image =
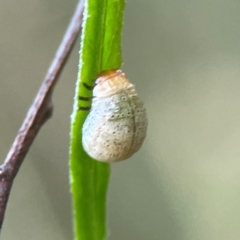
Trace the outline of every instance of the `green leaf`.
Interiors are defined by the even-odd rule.
[[[107,191],[110,172],[110,168],[109,164],[99,162],[91,158],[84,150],[82,144],[82,126],[89,111],[84,110],[79,110],[79,106],[84,107],[90,106],[90,102],[83,101],[79,100],[79,96],[88,97],[92,97],[92,91],[88,90],[83,84],[93,86],[97,75],[101,72],[105,70],[117,69],[121,67],[122,62],[121,51],[121,34],[125,1],[123,0],[85,0],[84,20],[82,30],[78,79],[77,79],[73,113],[71,117],[70,167],[70,182],[73,201],[74,224],[75,240],[103,240],[106,236],[106,205]]]

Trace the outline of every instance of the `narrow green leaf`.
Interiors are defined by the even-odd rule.
[[[84,20],[82,30],[78,79],[77,79],[73,113],[71,119],[70,166],[70,181],[73,200],[74,224],[75,240],[103,240],[106,236],[106,198],[110,171],[109,164],[98,162],[89,157],[82,147],[82,126],[89,111],[79,110],[79,106],[83,107],[90,106],[90,102],[83,101],[79,100],[79,96],[88,97],[92,97],[92,91],[88,90],[84,85],[85,84],[92,86],[97,75],[104,70],[116,69],[120,68],[122,63],[121,50],[121,34],[123,18],[123,13],[125,2],[124,0],[85,0]]]

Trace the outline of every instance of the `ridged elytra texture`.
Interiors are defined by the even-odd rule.
[[[115,162],[127,159],[139,150],[145,138],[148,124],[147,120],[146,111],[142,101],[139,98],[136,92],[134,85],[130,83],[126,76],[120,69],[116,71],[108,71],[104,72],[97,78],[93,93],[93,100],[91,110],[83,126],[83,136],[82,140],[85,151],[94,159],[104,162]]]

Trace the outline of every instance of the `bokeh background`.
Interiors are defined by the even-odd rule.
[[[112,165],[112,171],[108,203],[109,229],[109,240],[240,240],[240,234],[240,55],[240,2],[236,0],[191,0],[151,0],[128,0],[126,8],[123,41],[124,70],[135,85],[148,110],[149,122],[148,136],[141,150],[128,161]],[[43,128],[34,143],[15,181],[8,206],[1,239],[6,240],[48,240],[56,239],[61,240],[72,239],[71,201],[68,184],[68,151],[70,118],[77,72],[79,44],[77,44],[54,92],[54,116]],[[56,0],[2,0],[0,7],[0,156],[3,160],[37,91],[65,31],[76,5],[78,1]]]

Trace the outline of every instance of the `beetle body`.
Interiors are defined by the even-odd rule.
[[[120,69],[116,71],[110,71],[104,72],[96,79],[96,85],[93,90],[93,98],[91,110],[83,125],[83,136],[82,140],[85,151],[94,159],[104,162],[115,162],[127,159],[139,150],[146,136],[147,122],[146,110],[142,102],[137,95],[134,85],[130,83],[126,76]]]

